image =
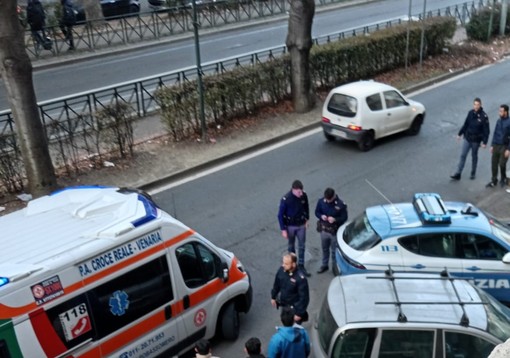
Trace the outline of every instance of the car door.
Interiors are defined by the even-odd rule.
[[[463,270],[465,277],[473,277],[473,283],[478,287],[486,291],[500,301],[510,302],[510,265],[503,263],[502,258],[508,251],[501,245],[492,238],[484,235],[471,233],[463,233],[458,235],[463,258]]]
[[[375,343],[374,351],[379,353],[371,355],[372,357],[385,358],[406,358],[410,357],[417,358],[429,358],[434,357],[436,336],[436,330],[431,329],[427,330],[407,328],[408,329],[382,328],[380,336],[380,341]]]
[[[463,332],[445,330],[443,339],[444,345],[443,349],[445,358],[454,358],[458,357],[469,358],[488,357],[491,353],[495,346],[495,344],[486,340],[487,339]]]
[[[395,90],[384,91],[383,94],[385,105],[386,111],[385,126],[385,135],[388,135],[406,130],[410,125],[411,121],[410,110],[409,106],[405,99]]]
[[[399,244],[405,249],[402,255],[404,263],[405,271],[440,272],[446,268],[452,274],[463,275],[463,261],[459,254],[455,234],[444,232],[437,232],[435,233],[426,233],[403,237],[398,240]]]

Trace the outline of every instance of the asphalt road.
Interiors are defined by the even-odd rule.
[[[184,40],[168,43],[164,42],[153,47],[105,56],[76,63],[63,63],[54,68],[35,70],[33,77],[38,102],[53,99],[123,82],[142,78],[180,69],[194,65],[195,61],[193,37]],[[257,26],[233,29],[201,36],[200,41],[202,63],[255,52],[268,48],[284,45],[287,29],[287,17],[275,22],[271,21]],[[314,37],[330,34],[371,23],[407,16],[409,3],[403,0],[382,0],[318,13],[314,17],[313,30]],[[463,2],[460,0],[427,0],[427,9],[432,10]],[[9,108],[5,87],[0,80],[0,110]],[[412,14],[423,12],[423,0],[413,0]]]
[[[326,187],[332,186],[347,203],[351,219],[363,211],[365,207],[385,203],[384,199],[367,184],[367,179],[393,202],[410,201],[414,192],[437,192],[446,200],[456,200],[477,203],[487,192],[485,185],[489,178],[490,155],[488,149],[480,150],[477,180],[450,181],[449,176],[454,169],[460,153],[460,145],[454,140],[474,97],[481,97],[493,129],[499,105],[508,101],[507,84],[510,79],[510,59],[503,62],[451,80],[446,83],[411,94],[412,98],[426,104],[427,114],[422,131],[417,137],[398,135],[382,141],[370,152],[360,153],[354,143],[342,142],[329,143],[323,137],[321,132],[313,131],[303,138],[215,173],[154,195],[155,199],[163,208],[219,245],[235,253],[253,275],[254,303],[250,313],[241,316],[241,334],[237,342],[214,341],[213,353],[221,357],[241,357],[243,344],[250,336],[258,336],[266,347],[278,321],[278,314],[269,304],[269,293],[275,273],[279,266],[281,254],[286,251],[286,242],[280,236],[276,216],[279,199],[289,188],[292,181],[297,178],[302,180],[311,202],[311,211]],[[318,234],[311,227],[308,231],[306,265],[314,275],[309,279],[311,294],[310,314],[314,317],[332,276],[331,271],[321,275],[315,274],[320,258]],[[310,329],[311,322],[304,326]]]

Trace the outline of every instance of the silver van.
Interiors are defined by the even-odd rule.
[[[383,273],[378,273],[340,276],[333,279],[318,315],[313,323],[312,337],[314,357],[355,358],[374,358],[378,357],[401,358],[475,358],[487,357],[496,345],[503,342],[510,337],[510,309],[504,306],[486,293],[471,285],[468,281],[451,277],[445,270],[440,274],[397,273],[390,269]]]

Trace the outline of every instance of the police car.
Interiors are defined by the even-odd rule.
[[[389,204],[370,207],[352,221],[344,224],[337,233],[336,272],[344,275],[384,270],[390,263],[394,270],[428,272],[437,272],[446,269],[454,275],[469,278],[474,285],[486,291],[505,304],[510,304],[510,232],[509,228],[470,204],[455,202],[444,202],[438,194],[428,193],[415,194],[412,203]]]

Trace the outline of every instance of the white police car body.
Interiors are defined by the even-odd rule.
[[[339,229],[337,236],[337,271],[343,275],[385,270],[389,264],[396,270],[426,272],[439,272],[447,268],[451,274],[470,279],[474,285],[486,291],[502,302],[510,305],[510,232],[509,228],[470,204],[455,202],[443,202],[438,194],[415,194],[413,203],[392,204],[369,207],[359,216]]]

